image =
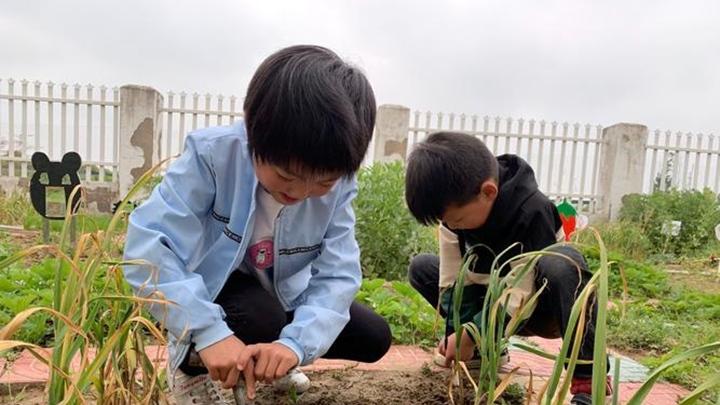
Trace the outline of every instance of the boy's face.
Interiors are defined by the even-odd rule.
[[[292,205],[310,197],[317,197],[322,196],[328,193],[336,183],[341,176],[340,174],[333,174],[311,177],[303,175],[302,170],[298,167],[284,168],[274,165],[254,160],[254,165],[257,177],[260,183],[271,196],[278,202],[284,205]]]
[[[483,183],[480,188],[480,192],[469,202],[463,205],[451,204],[446,208],[441,220],[451,229],[457,230],[476,229],[482,227],[486,222],[498,193],[497,184],[490,180]]]

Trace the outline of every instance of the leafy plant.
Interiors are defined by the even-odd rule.
[[[606,245],[609,254],[619,254],[626,258],[638,261],[646,260],[649,252],[653,251],[653,246],[641,226],[637,223],[626,221],[613,222],[598,224],[596,228]],[[594,235],[586,232],[579,232],[576,242],[582,245],[595,245]]]
[[[5,325],[16,315],[31,306],[50,306],[52,302],[54,274],[59,264],[53,260],[47,259],[28,268],[21,266],[13,266],[0,270],[1,277],[0,282],[0,324]],[[16,334],[16,338],[23,341],[39,345],[46,345],[52,341],[52,323],[50,315],[46,313],[39,313],[28,320]],[[60,270],[65,278],[69,270],[69,266],[63,266]]]
[[[49,365],[50,373],[47,390],[49,403],[76,404],[92,397],[100,404],[143,403],[157,403],[165,400],[160,375],[154,366],[152,359],[145,351],[146,334],[150,334],[160,343],[165,342],[162,333],[142,312],[144,305],[168,303],[159,296],[144,298],[135,297],[123,278],[121,267],[124,263],[118,261],[115,234],[125,214],[121,210],[113,216],[106,229],[81,235],[71,252],[67,245],[72,206],[68,208],[59,243],[55,245],[42,245],[31,247],[0,261],[0,269],[7,269],[13,264],[36,252],[45,251],[53,255],[57,264],[54,273],[51,305],[31,307],[21,311],[0,330],[0,352],[18,348],[27,348],[35,357]],[[52,354],[48,356],[37,345],[12,338],[35,314],[46,313],[53,321],[54,342]],[[154,169],[147,172],[133,187],[123,203],[129,199],[152,175]],[[78,369],[71,368],[71,363],[78,356],[80,364]],[[105,274],[103,283],[96,283],[101,274]]]
[[[437,341],[435,336],[437,320],[434,312],[422,296],[418,293],[406,282],[396,281],[389,282],[383,279],[364,279],[356,300],[370,307],[390,324],[394,343],[433,346]]]
[[[656,253],[671,253],[677,255],[684,255],[693,253],[703,248],[714,239],[714,228],[720,221],[720,203],[717,197],[710,189],[704,191],[686,190],[674,190],[658,192],[648,195],[632,194],[624,197],[620,216],[621,220],[636,224],[651,242],[652,251]],[[678,236],[673,236],[669,231],[671,221],[680,221],[682,225]]]
[[[418,224],[406,208],[404,197],[404,166],[399,162],[384,164],[375,164],[361,170],[358,176],[359,193],[353,203],[357,218],[356,227],[356,235],[361,251],[361,262],[364,275],[370,278],[384,278],[390,280],[405,280],[410,259],[419,253],[437,252],[437,240],[433,230]]]

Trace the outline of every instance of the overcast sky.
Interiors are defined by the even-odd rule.
[[[609,125],[620,121],[642,123],[655,128],[720,134],[720,1],[628,1],[537,1],[451,1],[333,0],[317,1],[227,0],[223,1],[93,0],[0,0],[0,80],[9,78],[60,82],[104,84],[111,86],[133,83],[152,86],[162,91],[170,90],[243,96],[250,76],[262,59],[280,47],[300,43],[326,45],[363,68],[371,80],[379,103],[403,104],[415,110],[476,113],[481,115],[521,117]]]

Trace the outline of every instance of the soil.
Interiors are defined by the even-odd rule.
[[[344,404],[350,405],[381,404],[421,404],[432,405],[449,404],[448,397],[448,372],[421,371],[403,372],[365,372],[348,370],[313,373],[308,375],[312,382],[311,388],[297,399],[297,404],[337,405]],[[287,393],[276,393],[264,387],[259,392],[255,404],[293,404]],[[466,404],[472,402],[471,387],[465,387]]]
[[[340,405],[394,404],[405,405],[443,405],[452,403],[448,400],[448,379],[450,374],[446,371],[432,371],[428,369],[408,372],[386,371],[376,371],[372,372],[351,370],[338,370],[309,373],[312,384],[310,389],[293,401],[288,393],[277,393],[268,386],[258,386],[258,396],[255,401],[247,403],[254,405],[272,404],[276,405],[295,404]],[[0,403],[5,404],[40,405],[45,403],[43,387],[32,386],[9,394],[0,395]],[[473,404],[472,388],[467,382],[464,387],[465,404]],[[523,403],[520,399],[504,396],[507,404],[519,404]],[[455,404],[461,403],[455,386]]]
[[[0,390],[0,404],[7,405],[44,405],[48,402],[45,399],[46,397],[44,393],[44,386],[31,385],[23,388],[13,388],[10,386],[3,387]]]

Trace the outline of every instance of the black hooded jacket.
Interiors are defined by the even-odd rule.
[[[472,271],[480,273],[490,273],[494,258],[517,241],[521,243],[498,259],[498,265],[521,253],[541,250],[557,242],[557,234],[562,224],[555,204],[539,190],[533,170],[527,162],[516,155],[506,154],[497,157],[499,168],[499,192],[485,224],[479,228],[468,230],[453,230],[458,236],[460,249],[463,256],[470,247],[475,247],[473,251],[479,256]],[[501,271],[502,276],[510,270],[509,265]],[[489,247],[491,251],[485,248],[475,246],[479,244]]]

